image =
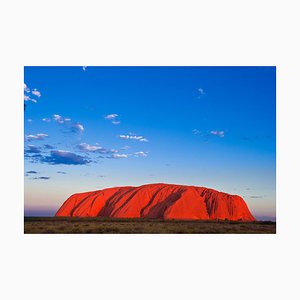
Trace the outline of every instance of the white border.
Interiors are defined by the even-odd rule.
[[[3,299],[87,299],[97,297],[108,299],[178,299],[202,298],[213,299],[279,299],[290,295],[296,299],[299,294],[296,283],[297,278],[295,272],[299,267],[299,209],[298,188],[299,144],[294,142],[298,140],[299,56],[298,30],[299,24],[297,1],[179,1],[88,1],[84,2],[64,1],[29,1],[7,1],[1,5],[2,50],[1,87],[2,104],[1,131],[1,179],[2,185],[1,242],[1,270]],[[23,65],[211,65],[270,65],[277,67],[277,235],[65,235],[23,235],[23,109],[22,105]]]

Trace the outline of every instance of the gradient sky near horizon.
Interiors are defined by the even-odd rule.
[[[242,196],[245,200],[254,216],[260,219],[275,219],[276,123],[276,67],[81,67],[25,67],[24,72],[25,188],[25,216],[51,216],[71,194],[115,186],[133,186],[159,182],[203,186]]]

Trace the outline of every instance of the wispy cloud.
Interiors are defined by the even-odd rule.
[[[40,133],[35,135],[30,134],[32,135],[27,135],[26,138],[27,141],[38,140],[44,140],[45,137],[48,137],[48,134]]]
[[[41,97],[41,92],[39,91],[35,88],[36,89],[33,89],[31,93],[36,96],[39,97]]]
[[[24,100],[25,102],[30,101],[34,103],[37,103],[37,100],[30,97],[31,96],[25,95],[24,96]]]
[[[27,171],[26,174],[37,174],[39,172],[35,171]]]
[[[52,145],[46,144],[44,146],[45,149],[54,149],[54,147]]]
[[[58,174],[68,174],[66,172],[62,171],[57,171]]]
[[[225,132],[223,131],[218,131],[214,130],[209,132],[211,133],[209,134],[223,138],[225,136]]]
[[[78,145],[78,148],[83,152],[91,152],[103,154],[109,154],[118,152],[117,150],[113,149],[107,149],[100,146],[98,144],[93,146],[86,143],[82,143]]]
[[[121,150],[126,150],[130,149],[130,146],[125,146],[120,149]]]
[[[129,140],[136,140],[142,142],[148,142],[148,138],[147,140],[146,138],[142,136],[132,135],[126,135],[122,134],[124,135],[120,135],[118,136],[122,139]]]
[[[93,152],[106,153],[107,151],[108,150],[102,147],[97,145],[93,146],[86,143],[82,143],[78,145],[78,147],[81,151],[86,152]]]
[[[72,124],[71,127],[72,132],[78,133],[82,133],[84,130],[84,126],[81,124],[77,122],[77,123]]]
[[[65,118],[57,114],[54,114],[53,116],[53,120],[58,123],[61,124],[63,124],[70,121],[72,120],[69,118]]]
[[[28,145],[26,150],[25,148],[25,153],[29,154],[34,153],[41,153],[41,148],[33,145],[29,145]]]
[[[32,123],[34,121],[31,119],[27,119],[27,121],[28,123]]]
[[[139,157],[146,157],[149,155],[145,152],[141,151],[137,152],[136,153],[135,151],[134,156]]]
[[[119,115],[117,114],[109,114],[104,117],[106,120],[112,121],[111,122],[112,124],[117,125],[121,123],[118,119],[117,121],[117,119]]]
[[[26,83],[24,83],[24,100],[25,102],[30,101],[34,103],[38,103],[36,102],[38,101],[30,96],[32,95],[39,98],[41,97],[41,92],[39,91],[35,88],[32,90],[28,87]]]
[[[112,121],[111,123],[115,125],[117,125],[121,123],[120,121]]]
[[[48,180],[51,178],[47,176],[41,176],[39,177],[34,177],[31,179],[36,180]]]
[[[38,163],[42,162],[43,158],[44,158],[42,154],[38,153],[27,153],[25,152],[24,158],[30,162],[33,163]]]
[[[263,198],[263,196],[250,196],[250,198],[256,199]]]
[[[75,165],[85,165],[91,162],[88,158],[78,155],[69,151],[59,150],[54,150],[52,151],[51,151],[50,155],[42,158],[41,161],[47,163],[52,164],[56,164]]]
[[[30,93],[30,90],[28,86],[24,83],[24,92],[29,93]]]
[[[203,138],[205,142],[208,142],[210,138],[211,137],[213,136],[223,138],[225,137],[225,132],[223,131],[214,130],[203,132],[197,129],[193,129],[192,132],[195,135],[197,135]]]
[[[118,118],[118,114],[108,114],[110,115],[106,115],[104,118],[108,120],[111,120],[116,118],[117,116]]]
[[[68,130],[66,133],[71,133],[69,132],[76,133],[82,133],[84,132],[84,128],[83,124],[79,122],[71,123],[71,118],[67,117],[64,117],[58,114],[54,114],[52,117],[54,121],[55,122],[61,125],[64,124]],[[45,122],[49,122],[52,121],[48,118],[43,118],[42,120]]]
[[[128,158],[129,155],[127,154],[118,154],[113,153],[112,155],[111,153],[111,156],[107,157],[113,159]]]
[[[205,93],[203,88],[198,88],[198,93],[199,97],[204,95]]]

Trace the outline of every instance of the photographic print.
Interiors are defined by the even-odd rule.
[[[199,66],[179,67],[112,67],[90,66],[64,67],[29,67],[24,67],[24,173],[25,189],[24,212],[24,233],[61,234],[138,234],[229,234],[276,233],[276,67],[203,67]]]

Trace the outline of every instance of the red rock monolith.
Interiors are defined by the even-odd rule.
[[[110,188],[89,192],[75,194],[69,197],[57,211],[56,216],[87,217],[129,218],[169,219],[196,220],[226,220],[255,221],[244,200],[239,195],[232,195],[207,188],[201,187],[159,183],[157,184],[149,184],[136,187],[127,186]]]

